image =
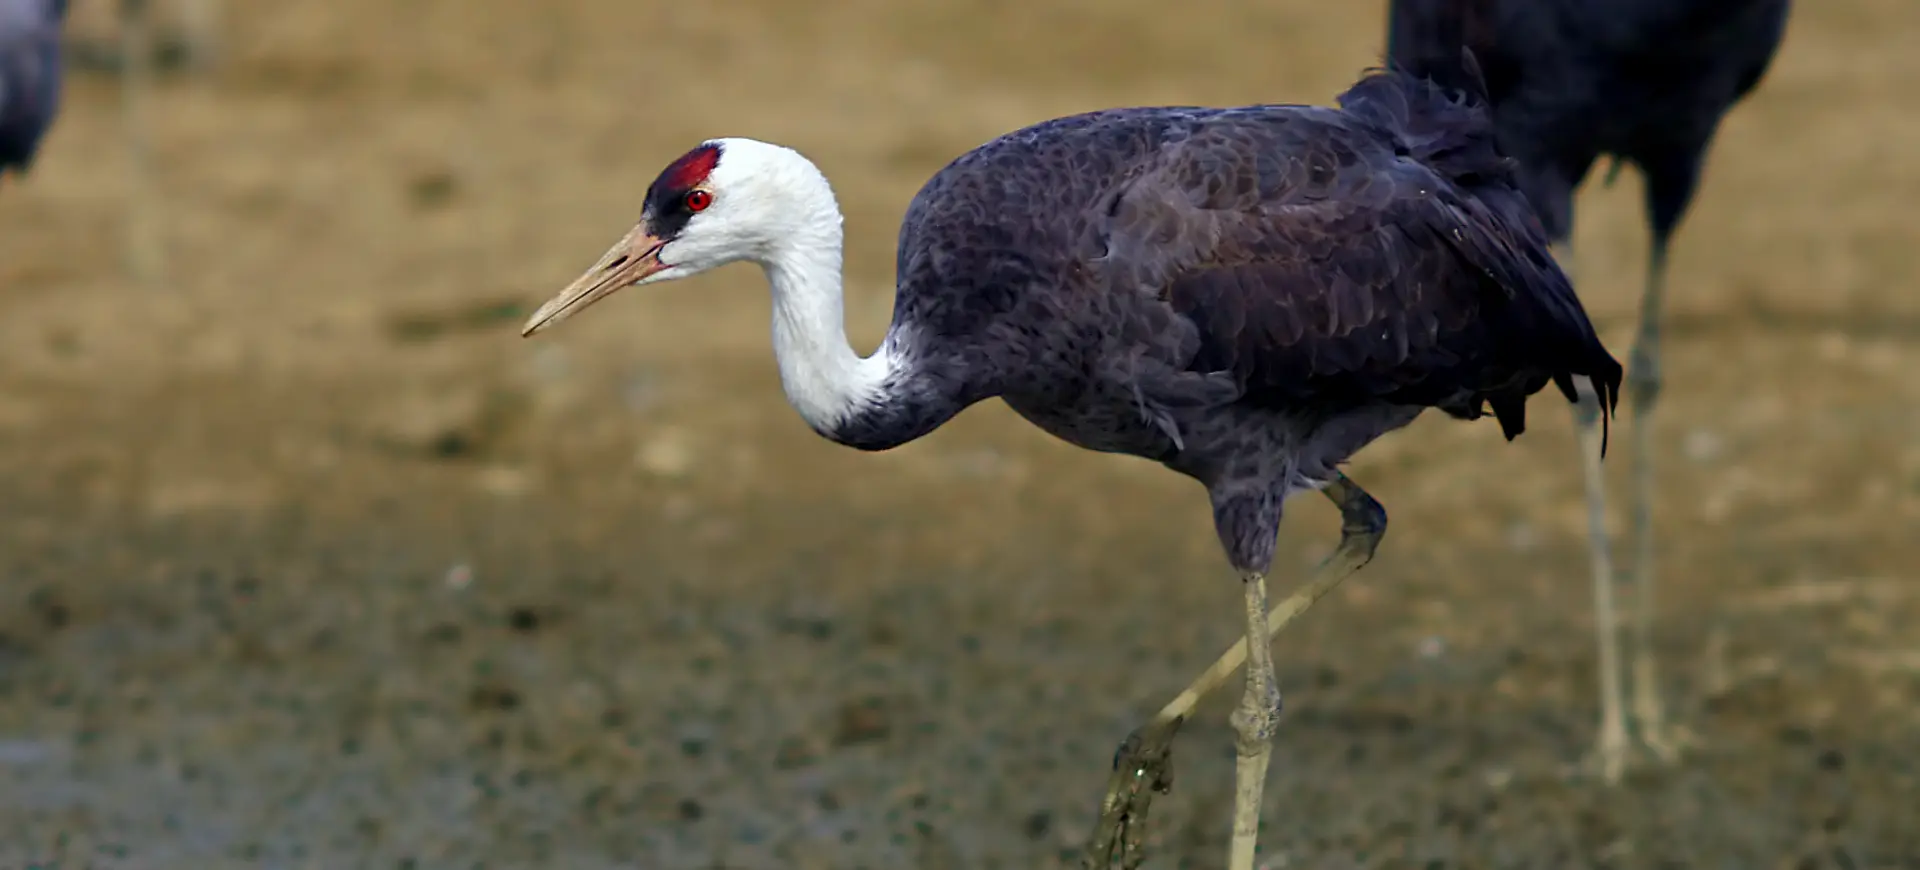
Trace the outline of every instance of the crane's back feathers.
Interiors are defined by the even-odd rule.
[[[1524,399],[1553,380],[1571,400],[1574,376],[1591,377],[1610,412],[1620,383],[1620,367],[1600,344],[1525,201],[1511,185],[1511,166],[1493,150],[1484,109],[1401,72],[1370,74],[1342,98],[1345,113],[1288,106],[1216,112],[1192,124],[1181,139],[1161,147],[1134,177],[1108,195],[1101,224],[1106,251],[1099,264],[1119,292],[1149,291],[1197,327],[1200,341],[1187,370],[1231,372],[1243,401],[1260,406],[1348,408],[1371,402],[1432,406],[1471,420],[1489,403],[1509,439],[1524,430]]]
[[[1341,108],[1283,105],[1119,109],[1056,119],[1005,135],[957,159],[930,180],[909,207],[901,229],[895,332],[940,349],[921,365],[934,376],[973,381],[985,370],[999,378],[993,388],[1025,413],[1082,399],[1074,390],[1119,377],[1172,448],[1181,448],[1180,420],[1224,405],[1325,418],[1375,405],[1435,407],[1469,420],[1491,409],[1509,438],[1523,432],[1525,399],[1552,382],[1572,401],[1575,377],[1589,377],[1611,415],[1622,371],[1599,341],[1495,143],[1485,105],[1476,99],[1471,55],[1460,54],[1454,88],[1395,69],[1372,72],[1341,97]],[[1094,447],[1083,426],[1076,443]]]
[[[1130,107],[1058,118],[1005,134],[957,158],[926,182],[903,217],[898,248],[896,305],[887,344],[906,357],[904,381],[857,426],[862,444],[891,444],[931,428],[930,419],[994,394],[1037,425],[1083,447],[1148,456],[1209,483],[1281,479],[1284,489],[1326,482],[1334,465],[1429,406],[1468,420],[1492,412],[1509,439],[1525,431],[1525,401],[1550,383],[1575,402],[1577,378],[1590,380],[1610,420],[1623,373],[1596,335],[1497,141],[1484,80],[1463,34],[1477,33],[1482,0],[1457,0],[1432,28],[1456,34],[1453,50],[1429,52],[1366,74],[1332,106]],[[953,396],[936,415],[925,395]]]

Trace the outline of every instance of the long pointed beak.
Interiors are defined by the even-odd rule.
[[[666,242],[653,236],[647,224],[642,222],[615,244],[588,270],[538,309],[522,328],[523,337],[530,336],[556,324],[620,289],[637,283],[667,267],[659,261],[659,252]]]

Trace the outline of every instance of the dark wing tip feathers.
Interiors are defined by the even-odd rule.
[[[1622,366],[1602,349],[1600,356],[1607,362],[1603,374],[1589,376],[1601,406],[1601,419],[1603,430],[1600,454],[1603,459],[1607,452],[1610,434],[1610,422],[1617,412],[1617,407],[1623,375]]]

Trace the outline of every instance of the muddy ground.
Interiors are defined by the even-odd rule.
[[[1114,743],[1238,635],[1239,591],[1218,553],[1200,489],[1148,463],[1076,452],[991,404],[900,451],[865,455],[816,439],[781,399],[768,345],[765,285],[747,266],[619,298],[533,342],[517,337],[520,319],[624,231],[662,163],[705,136],[750,135],[802,147],[834,178],[849,220],[849,331],[867,347],[886,324],[896,221],[918,184],[950,157],[1004,130],[1062,113],[1128,103],[1325,101],[1376,57],[1383,4],[1105,1],[904,3],[286,0],[229,5],[222,65],[207,78],[165,77],[151,107],[168,280],[141,287],[123,269],[124,154],[114,80],[79,72],[36,172],[0,203],[0,868],[1026,868],[1062,866],[1088,828]],[[1266,867],[1920,867],[1920,537],[1920,239],[1912,210],[1920,188],[1920,9],[1903,0],[1803,3],[1768,83],[1729,119],[1676,256],[1667,400],[1658,419],[1662,658],[1670,706],[1703,743],[1674,768],[1639,765],[1617,790],[1568,773],[1595,734],[1594,655],[1574,439],[1557,397],[1539,397],[1528,436],[1506,445],[1495,426],[1428,418],[1374,446],[1352,469],[1394,516],[1381,556],[1276,644],[1289,704],[1266,808]],[[1174,794],[1157,802],[1152,868],[1219,866],[1231,788],[1229,698],[1215,698],[1181,736]],[[1644,247],[1635,177],[1584,194],[1578,244],[1583,297],[1624,359]],[[1282,536],[1282,586],[1332,544],[1338,520],[1318,501],[1298,503]]]

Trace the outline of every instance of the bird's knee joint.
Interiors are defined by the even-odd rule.
[[[1628,393],[1631,406],[1636,415],[1643,414],[1656,404],[1661,391],[1661,384],[1657,380],[1649,383],[1634,383]]]
[[[1642,332],[1637,338],[1629,354],[1629,360],[1630,368],[1652,368],[1657,367],[1658,359],[1656,348],[1659,342],[1659,337],[1657,333]]]
[[[1371,544],[1376,543],[1383,537],[1388,525],[1388,515],[1383,506],[1371,497],[1361,492],[1341,505],[1343,522],[1342,527],[1343,537],[1363,540]]]
[[[1573,406],[1573,418],[1576,425],[1582,428],[1589,428],[1599,424],[1602,414],[1601,405],[1596,395],[1584,386],[1577,391],[1577,398]]]
[[[1270,744],[1277,732],[1284,705],[1280,695],[1277,691],[1263,701],[1250,693],[1242,705],[1235,710],[1231,718],[1231,723],[1239,739],[1242,750],[1247,752],[1256,751]]]
[[[1636,411],[1645,410],[1655,403],[1663,387],[1663,377],[1656,357],[1636,349],[1630,361],[1630,365],[1626,376],[1628,397]]]

